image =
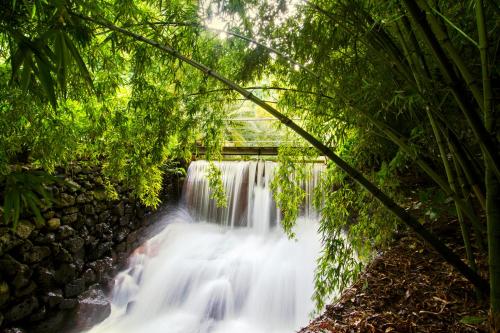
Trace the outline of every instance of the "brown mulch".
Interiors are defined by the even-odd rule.
[[[424,246],[422,242],[415,237],[407,235],[396,242],[391,248],[371,262],[357,282],[343,292],[339,300],[334,304],[327,306],[325,312],[298,333],[355,332],[486,332],[487,306],[478,300],[472,286],[449,265],[444,262],[438,254]],[[471,323],[483,319],[482,323]]]

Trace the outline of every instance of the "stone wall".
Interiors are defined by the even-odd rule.
[[[138,245],[139,236],[150,220],[145,216],[150,213],[131,196],[125,188],[117,186],[118,200],[108,200],[99,168],[77,165],[64,175],[71,184],[53,186],[52,190],[55,203],[43,213],[47,224],[38,228],[32,218],[24,217],[15,231],[6,227],[0,227],[0,328],[5,332],[62,332],[70,328],[79,330],[90,326],[92,322],[101,320],[109,314],[110,309],[102,291],[110,287],[112,277],[131,251]]]

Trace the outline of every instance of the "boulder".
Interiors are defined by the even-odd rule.
[[[51,308],[52,308],[58,305],[62,302],[64,298],[63,297],[62,290],[58,289],[47,292],[45,296],[43,296],[43,302],[46,304]]]
[[[75,222],[78,221],[78,213],[72,213],[74,214],[70,214],[62,216],[61,221],[64,224],[70,224]]]
[[[75,230],[71,227],[67,225],[64,225],[59,228],[58,238],[61,239],[65,239],[75,235]]]
[[[85,281],[83,278],[79,278],[65,285],[64,293],[66,297],[70,298],[71,297],[77,296],[82,293],[85,289]]]
[[[35,227],[33,224],[26,220],[20,220],[15,230],[15,234],[19,237],[23,239],[27,239],[31,234]]]
[[[84,242],[83,238],[76,236],[77,237],[73,237],[65,241],[64,242],[63,244],[66,249],[70,252],[74,254],[80,251],[83,247],[85,242]]]
[[[35,280],[40,287],[45,289],[49,289],[54,286],[55,278],[55,274],[54,270],[44,267],[38,267],[38,268],[35,273]]]
[[[69,298],[67,299],[63,299],[61,303],[59,304],[59,308],[62,310],[67,310],[75,308],[78,304],[78,300],[75,298]]]
[[[48,229],[51,230],[56,230],[60,227],[61,223],[61,222],[59,218],[50,218],[46,223]]]
[[[78,304],[76,312],[76,325],[79,330],[85,330],[101,322],[109,316],[111,312],[111,306],[109,301],[102,290],[96,284],[87,291],[82,294],[78,297]]]
[[[74,205],[76,200],[75,196],[65,193],[61,193],[59,198],[59,202],[58,202],[60,207],[65,207],[72,206]]]
[[[38,308],[38,300],[34,297],[30,297],[19,303],[13,306],[5,313],[5,317],[6,321],[11,322],[15,322],[28,316],[33,313],[34,310]]]
[[[49,247],[45,246],[33,246],[31,250],[28,252],[23,253],[23,261],[30,264],[37,263],[50,256],[51,252]]]
[[[70,263],[62,263],[58,268],[55,273],[55,281],[60,284],[64,284],[68,283],[74,279],[76,275],[76,267],[74,264]]]

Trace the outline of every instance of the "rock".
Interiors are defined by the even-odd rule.
[[[48,232],[50,233],[43,233],[38,236],[34,239],[34,242],[35,244],[50,245],[56,241],[56,238],[54,233]]]
[[[68,283],[74,279],[76,275],[76,267],[74,264],[68,263],[64,263],[59,266],[55,273],[55,281],[60,284],[64,284]]]
[[[46,308],[43,304],[39,309],[34,312],[28,319],[29,322],[36,322],[41,320],[45,318],[47,311],[46,312]]]
[[[64,225],[59,228],[58,238],[61,239],[65,239],[69,237],[74,236],[76,232],[75,231],[72,227],[65,225]]]
[[[0,260],[0,272],[6,276],[11,277],[15,275],[20,270],[21,270],[23,265],[11,256],[9,255],[4,255]]]
[[[9,299],[10,295],[10,290],[8,285],[5,281],[1,281],[0,284],[0,307],[6,303]],[[0,325],[1,327],[1,323]]]
[[[64,292],[66,297],[73,297],[78,295],[82,293],[85,289],[85,282],[83,278],[79,278],[67,284],[66,284]]]
[[[25,296],[32,295],[36,289],[37,287],[37,286],[33,281],[29,281],[31,282],[25,287],[21,289],[16,290],[15,294],[14,294],[16,298],[20,298]]]
[[[47,314],[47,318],[34,326],[31,332],[36,333],[48,333],[61,332],[63,331],[63,327],[66,323],[66,313],[62,311],[58,311],[56,312]]]
[[[69,251],[64,248],[60,248],[59,252],[58,253],[55,257],[56,262],[60,262],[69,263],[73,261],[73,257],[70,253]]]
[[[79,204],[83,204],[87,202],[87,197],[85,193],[83,193],[79,194],[76,198],[76,203]]]
[[[61,222],[64,224],[70,224],[76,222],[78,219],[78,213],[72,213],[74,214],[65,215],[61,218]]]
[[[40,267],[36,270],[35,275],[35,279],[37,283],[40,287],[44,289],[48,289],[52,287],[54,285],[55,279],[55,274],[54,270],[48,268],[42,267]]]
[[[129,233],[130,232],[128,228],[118,228],[118,229],[114,234],[114,238],[115,242],[120,243],[127,238],[127,237]]]
[[[23,239],[27,239],[35,228],[35,226],[28,221],[26,220],[20,220],[15,230],[15,234],[19,237]]]
[[[48,229],[51,230],[56,230],[60,227],[61,223],[60,219],[58,218],[50,218],[46,223]]]
[[[67,194],[68,193],[61,193],[59,199],[59,206],[64,207],[73,206],[75,203],[75,196]]]
[[[82,277],[84,280],[86,285],[90,285],[96,282],[96,275],[92,269],[90,268],[89,268],[83,273]]]
[[[30,315],[38,306],[38,300],[34,297],[30,297],[19,303],[10,308],[5,314],[5,319],[9,322],[14,322],[24,318]]]
[[[3,333],[26,333],[26,331],[20,328],[8,328],[3,331]]]
[[[113,212],[114,214],[121,217],[122,216],[124,215],[125,211],[125,205],[123,201],[121,201],[114,207]]]
[[[98,219],[100,224],[110,222],[111,218],[111,213],[107,210],[106,210],[99,214],[99,218]]]
[[[81,186],[73,180],[69,178],[66,178],[65,181],[66,184],[64,185],[68,185],[65,187],[69,189],[68,190],[72,192],[77,192],[75,191],[81,190]]]
[[[73,207],[69,207],[63,210],[64,214],[68,215],[73,214],[79,212],[79,208],[75,206],[71,206]]]
[[[108,254],[111,250],[113,246],[113,243],[111,242],[107,242],[103,243],[100,243],[97,247],[95,251],[95,254],[96,258],[101,258]]]
[[[84,207],[84,213],[88,215],[92,215],[95,214],[95,208],[94,206],[90,204],[86,204]]]
[[[106,223],[100,223],[95,226],[95,230],[98,235],[102,235],[104,234],[111,233],[112,232],[110,226]]]
[[[55,216],[55,212],[51,210],[44,212],[43,217],[48,220],[54,217]]]
[[[129,215],[125,215],[121,217],[120,216],[119,223],[122,226],[127,226],[129,224],[130,220],[130,216]]]
[[[19,246],[23,241],[14,235],[6,228],[1,228],[3,229],[2,231],[8,230],[7,231],[0,235],[0,255],[4,254],[4,253],[8,252],[15,247]]]
[[[78,297],[78,306],[76,312],[76,321],[78,329],[83,330],[87,329],[104,320],[111,314],[111,306],[103,291],[96,286],[93,287]]]
[[[23,254],[23,258],[24,262],[31,263],[37,263],[41,261],[47,257],[50,256],[51,252],[49,247],[45,246],[34,246],[31,250],[30,252],[26,252]]]
[[[93,191],[93,196],[95,200],[99,201],[103,201],[107,199],[107,196],[105,191],[103,190],[97,190]]]
[[[81,250],[83,247],[85,242],[84,242],[83,238],[76,236],[77,237],[73,237],[63,242],[65,248],[70,252],[74,254]]]
[[[2,313],[0,311],[0,328],[2,326],[4,319],[4,317]]]
[[[29,284],[31,280],[30,280],[32,273],[31,269],[26,265],[22,264],[17,271],[15,276],[11,283],[11,285],[15,287],[15,290],[19,290],[25,287]]]
[[[78,300],[75,298],[67,298],[69,299],[65,299],[59,304],[59,308],[62,310],[66,310],[75,308],[78,304]]]
[[[136,230],[129,233],[127,237],[127,243],[131,245],[136,242],[139,237],[139,231]]]
[[[63,298],[62,291],[59,289],[51,291],[49,291],[43,298],[44,303],[45,303],[51,308],[52,308],[58,305],[63,301]]]
[[[104,280],[106,274],[112,271],[113,267],[113,262],[112,258],[108,257],[105,258],[100,260],[96,260],[96,261],[89,264],[89,267],[92,268],[96,275],[96,278],[98,282],[103,281],[103,278]]]

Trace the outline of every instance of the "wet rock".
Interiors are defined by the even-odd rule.
[[[81,250],[83,247],[85,242],[84,242],[83,238],[77,236],[64,241],[64,247],[70,252],[74,254]]]
[[[92,215],[95,214],[95,208],[94,206],[90,204],[86,204],[84,207],[84,213],[88,215]]]
[[[35,279],[38,284],[41,288],[47,289],[51,288],[54,284],[55,280],[55,274],[54,270],[47,268],[43,267],[39,267],[36,271],[35,275]]]
[[[51,220],[50,219],[55,217],[55,212],[53,210],[49,210],[43,213],[43,217],[47,220]]]
[[[103,201],[107,199],[107,196],[105,191],[103,190],[95,190],[97,191],[93,191],[93,196],[95,200],[99,201]]]
[[[74,214],[65,215],[61,218],[61,222],[64,224],[71,224],[77,221],[78,221],[78,213],[72,213]]]
[[[0,260],[0,272],[4,275],[10,277],[14,276],[20,270],[21,270],[23,265],[11,256],[9,255],[4,255]]]
[[[19,237],[23,239],[27,239],[31,234],[35,227],[33,224],[26,220],[20,220],[15,230],[15,234]]]
[[[28,321],[31,322],[36,322],[41,320],[45,318],[47,311],[46,312],[46,307],[43,305],[31,315],[29,316]]]
[[[66,285],[64,291],[65,296],[69,298],[72,297],[76,296],[82,293],[85,289],[85,282],[83,278],[79,278],[67,284]]]
[[[113,246],[113,243],[111,242],[107,242],[103,243],[100,243],[97,247],[95,251],[95,254],[96,258],[101,258],[110,253],[111,250]]]
[[[37,286],[32,280],[28,285],[21,289],[16,290],[14,295],[15,295],[16,298],[19,298],[33,294],[37,287]]]
[[[5,304],[8,300],[10,296],[10,289],[8,285],[5,281],[1,281],[0,284],[0,307]]]
[[[110,211],[106,210],[99,214],[99,218],[98,219],[100,223],[106,223],[111,221],[111,215]]]
[[[26,331],[20,328],[8,328],[4,330],[3,333],[26,333]]]
[[[73,180],[69,178],[66,178],[65,181],[66,185],[65,183],[67,189],[72,192],[77,192],[75,191],[81,190],[81,186],[76,182]]]
[[[63,210],[64,214],[68,215],[73,214],[79,212],[79,208],[75,206],[71,206],[73,207],[69,207]]]
[[[86,285],[90,285],[96,282],[96,275],[92,269],[90,268],[89,268],[83,273],[82,277],[84,280]]]
[[[0,241],[0,256],[4,253],[8,252],[12,249],[20,245],[23,241],[14,235],[6,228],[1,228]]]
[[[24,262],[31,263],[31,264],[40,262],[51,254],[50,248],[46,246],[34,246],[30,251],[23,254],[23,258]]]
[[[58,252],[59,253],[55,256],[55,260],[58,262],[60,262],[69,263],[73,261],[73,257],[70,253],[69,251],[62,247],[61,247]]]
[[[53,233],[46,233],[44,234],[42,233],[34,239],[34,243],[37,244],[45,245],[49,245],[55,242],[56,240],[55,234]]]
[[[121,217],[122,216],[124,215],[125,211],[125,205],[123,201],[121,201],[115,206],[113,210],[113,214]]]
[[[75,196],[67,194],[68,193],[61,193],[59,199],[59,206],[61,207],[65,207],[72,206],[74,205],[76,200],[75,197]]]
[[[67,310],[75,308],[78,304],[78,300],[75,298],[69,298],[67,299],[63,299],[63,300],[59,305],[59,309],[63,310]]]
[[[30,315],[38,306],[38,300],[34,297],[30,297],[12,307],[5,313],[5,317],[6,321],[10,322],[14,322],[24,318]]]
[[[111,258],[107,257],[106,258],[90,263],[89,266],[95,273],[96,274],[96,278],[98,282],[103,281],[107,273],[111,272],[113,268],[113,261]]]
[[[110,315],[111,311],[111,306],[103,291],[96,286],[93,287],[78,297],[78,306],[76,312],[76,320],[78,329],[85,330],[102,321]]]
[[[68,263],[64,263],[59,266],[55,273],[55,281],[60,284],[64,284],[68,283],[74,279],[76,275],[76,267],[74,264]]]
[[[50,218],[46,223],[48,229],[51,230],[56,230],[60,227],[61,223],[60,219],[58,218]]]
[[[15,288],[17,290],[19,290],[27,286],[30,282],[30,280],[32,273],[31,269],[26,265],[22,264],[18,269],[14,278],[11,283]]]
[[[75,230],[71,227],[67,225],[64,225],[59,228],[58,238],[61,239],[65,239],[67,238],[75,235]]]
[[[66,313],[62,311],[58,311],[55,313],[51,313],[47,314],[47,318],[39,323],[33,327],[32,332],[35,333],[49,333],[62,332],[65,324],[66,318]]]
[[[124,240],[126,239],[129,234],[129,229],[127,228],[119,228],[114,234],[114,238],[115,242],[120,243]]]
[[[49,291],[43,298],[44,303],[45,303],[51,308],[52,308],[58,305],[62,302],[64,298],[63,299],[62,291],[59,289],[51,291]]]
[[[76,198],[76,203],[79,204],[83,204],[88,202],[88,198],[86,194],[84,193],[79,194]]]

